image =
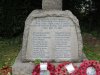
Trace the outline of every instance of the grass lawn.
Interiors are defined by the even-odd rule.
[[[21,35],[20,37],[8,39],[0,38],[0,68],[5,65],[12,65],[14,63],[15,59],[19,52],[21,48],[22,39]],[[99,37],[98,39],[90,34],[85,34],[87,33],[83,34],[84,47],[83,50],[85,53],[88,59],[92,60],[96,60],[100,61],[100,41]]]
[[[85,33],[84,35],[83,33],[83,38],[84,46],[83,50],[89,60],[95,60],[100,61],[100,37],[98,38],[97,38],[90,34]]]
[[[4,39],[0,38],[0,68],[5,65],[12,65],[14,63],[15,59],[18,54],[19,51],[21,47],[21,38],[19,37],[15,38],[7,39],[2,38]]]

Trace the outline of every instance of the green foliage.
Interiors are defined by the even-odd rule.
[[[95,37],[100,38],[100,32],[94,31],[92,31],[91,34]]]
[[[41,60],[40,59],[36,59],[33,63],[36,65],[40,64],[41,62]]]
[[[95,60],[100,61],[100,51],[99,52],[96,51],[96,48],[92,47],[91,47],[88,45],[84,45],[83,51],[85,52],[86,56],[89,60]],[[99,51],[100,49],[99,47]]]

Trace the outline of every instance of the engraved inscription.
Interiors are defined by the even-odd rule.
[[[73,54],[71,50],[74,49],[73,44],[74,46],[73,42],[74,44],[77,40],[77,37],[75,33],[75,27],[73,21],[67,18],[61,17],[47,17],[43,18],[38,18],[34,19],[30,26],[29,33],[28,41],[27,50],[26,57],[27,55],[28,59],[40,59],[44,60],[51,59],[70,59],[74,56],[72,56]],[[78,53],[78,51],[74,51],[77,53]],[[77,45],[76,43],[76,47],[77,49]],[[74,40],[73,38],[74,36]]]

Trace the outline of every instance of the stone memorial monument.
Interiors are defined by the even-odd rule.
[[[71,61],[75,63],[79,63],[80,61],[84,59],[84,55],[82,51],[83,45],[82,40],[79,23],[78,19],[70,12],[72,11],[66,10],[67,11],[62,11],[62,0],[43,0],[42,7],[43,10],[35,10],[30,14],[26,20],[25,25],[22,48],[13,66],[12,65],[13,71],[13,75],[31,75],[33,68],[34,70],[33,63],[31,63],[37,59],[40,59],[42,61],[56,61],[54,62],[58,63],[62,61]]]

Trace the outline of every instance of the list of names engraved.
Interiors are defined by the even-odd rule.
[[[72,58],[71,54],[72,56],[71,49],[72,49],[71,45],[73,42],[72,43],[73,27],[75,30],[73,22],[69,19],[68,18],[60,17],[46,17],[44,18],[38,18],[34,19],[30,26],[28,40],[27,48],[27,52],[26,54],[29,59],[34,59],[32,60],[38,59],[36,58],[43,60],[59,58],[58,59],[60,58],[61,59],[65,58],[68,59],[70,58],[70,59]]]

